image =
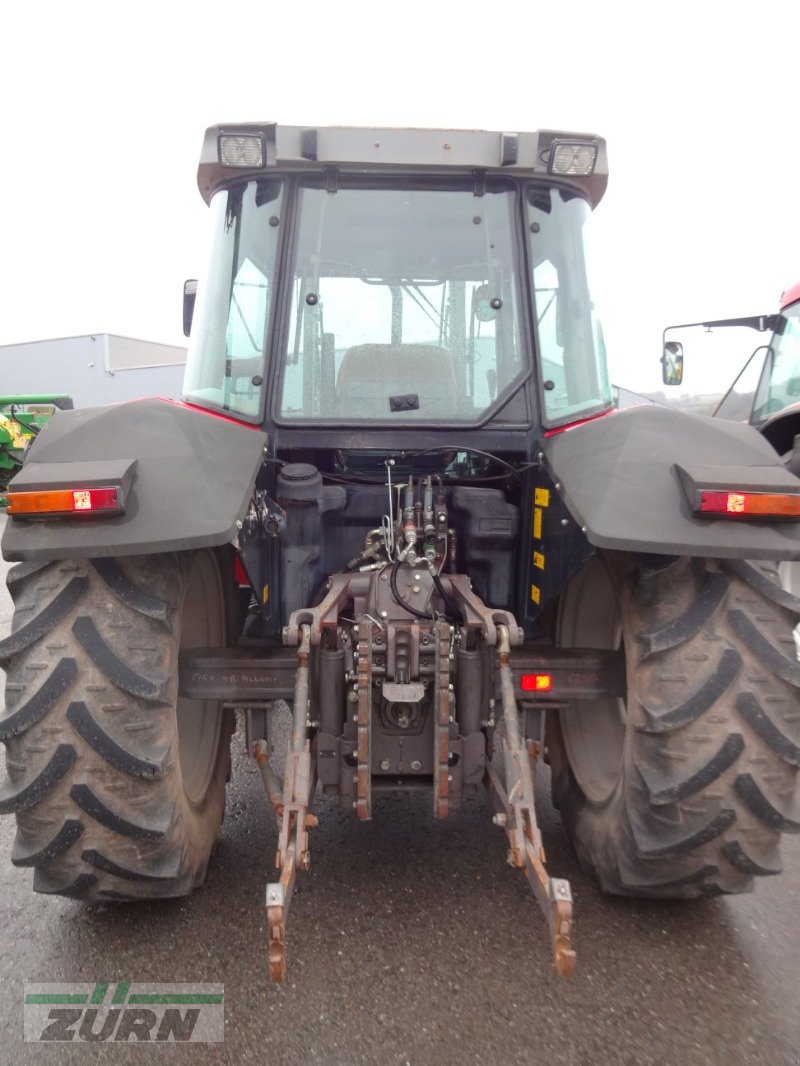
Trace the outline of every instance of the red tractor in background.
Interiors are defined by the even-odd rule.
[[[713,335],[716,330],[736,327],[770,333],[769,342],[756,347],[712,413],[717,417],[747,421],[761,432],[781,456],[785,456],[794,474],[800,470],[800,458],[795,462],[790,460],[796,434],[800,434],[800,280],[782,293],[779,312],[770,314],[715,320],[670,327],[665,331],[662,361],[664,384],[670,386],[680,385],[683,381],[684,348],[688,338],[696,337],[696,331],[702,330],[704,335]]]
[[[770,314],[717,320],[672,327],[665,330],[662,361],[664,385],[674,386],[683,381],[684,340],[700,329],[706,337],[718,330],[741,328],[770,333],[769,341],[755,348],[712,413],[717,417],[748,422],[766,438],[793,474],[800,475],[800,280],[786,289],[781,295],[779,312]],[[779,576],[784,589],[796,595],[800,592],[800,565],[784,561],[779,566]],[[800,659],[800,632],[795,630],[795,641]]]

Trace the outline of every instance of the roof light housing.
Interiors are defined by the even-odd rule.
[[[266,162],[266,147],[263,135],[256,133],[246,133],[228,134],[221,132],[218,138],[218,157],[221,165],[229,167],[248,169],[264,167]]]
[[[598,145],[597,141],[569,140],[557,138],[551,142],[548,156],[547,169],[549,174],[556,175],[588,176],[593,173],[597,162],[598,150]]]

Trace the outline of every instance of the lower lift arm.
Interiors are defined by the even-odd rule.
[[[487,761],[487,787],[497,812],[495,822],[504,827],[509,841],[509,863],[524,870],[550,928],[556,966],[560,975],[568,976],[574,971],[576,956],[571,946],[572,912],[572,896],[568,881],[549,877],[545,865],[545,855],[535,813],[533,777],[531,763],[538,751],[534,741],[530,741],[531,750],[523,743],[510,663],[510,642],[508,627],[498,626],[498,650],[502,705],[506,737],[504,754],[505,788],[491,764]]]

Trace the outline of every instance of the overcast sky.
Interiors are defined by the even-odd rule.
[[[196,189],[196,169],[204,127],[219,121],[274,120],[291,124],[408,125],[523,130],[553,128],[600,133],[609,143],[610,187],[596,214],[598,275],[595,282],[615,382],[634,388],[651,387],[658,378],[661,328],[673,322],[773,311],[784,288],[800,278],[800,140],[796,119],[800,4],[767,0],[752,4],[676,0],[667,4],[600,2],[361,2],[282,4],[236,0],[209,6],[175,0],[129,4],[70,2],[6,5],[0,34],[0,181],[2,217],[0,344],[104,331],[180,345],[182,280],[196,276],[204,261],[207,210]]]

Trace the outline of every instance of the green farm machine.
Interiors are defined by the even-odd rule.
[[[21,395],[17,396],[0,396],[0,507],[5,505],[5,491],[11,478],[21,469],[27,449],[40,430],[56,409],[71,409],[73,405],[71,397],[63,395]]]

